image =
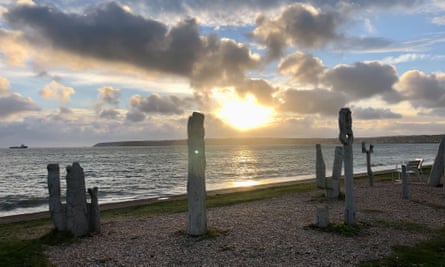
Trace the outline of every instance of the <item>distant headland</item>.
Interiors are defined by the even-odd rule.
[[[338,138],[269,138],[265,137],[259,138],[242,138],[207,138],[205,141],[207,145],[253,145],[276,144],[290,145],[293,144],[339,144]],[[441,140],[445,135],[413,135],[409,136],[391,136],[355,138],[354,143],[360,143],[364,141],[369,144],[396,144],[419,143],[440,143]],[[94,147],[127,146],[163,146],[186,145],[188,140],[183,140],[154,140],[132,141],[101,142],[94,145]]]

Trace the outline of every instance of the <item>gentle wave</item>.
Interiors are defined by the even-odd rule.
[[[61,183],[62,195],[64,194],[66,183],[64,178],[66,174],[64,167],[78,161],[84,169],[87,187],[99,186],[99,203],[105,203],[150,198],[161,198],[185,193],[187,180],[187,146],[161,146],[159,147],[115,147],[81,148],[41,148],[21,150],[0,149],[0,181],[2,185],[0,191],[0,216],[26,213],[48,210],[47,163],[59,163],[61,170]],[[238,146],[225,145],[206,147],[206,186],[209,190],[268,183],[272,183],[314,178],[315,168],[315,145],[254,145]],[[376,144],[372,156],[373,171],[391,169],[398,163],[422,156],[427,164],[433,161],[438,145],[434,144]],[[366,171],[366,155],[362,154],[360,144],[354,144],[354,173],[362,173]],[[326,175],[331,175],[335,145],[322,145],[323,154],[326,165]]]

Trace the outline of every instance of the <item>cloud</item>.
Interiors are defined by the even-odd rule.
[[[96,113],[102,118],[107,119],[118,119],[121,113],[116,109],[119,105],[120,99],[121,94],[119,89],[115,89],[109,86],[107,87],[103,87],[98,89],[98,93],[99,92],[95,106]]]
[[[278,68],[280,72],[286,74],[290,74],[293,80],[302,83],[314,84],[317,85],[321,76],[322,76],[325,70],[322,61],[318,58],[302,52],[294,52],[296,53],[287,56],[280,61]]]
[[[3,55],[7,64],[14,67],[19,66],[23,66],[26,60],[29,56],[31,49],[28,45],[22,34],[18,32],[14,32],[3,30],[5,29],[0,29],[0,51]]]
[[[34,111],[39,111],[40,109],[30,98],[26,98],[16,93],[14,93],[4,97],[0,97],[0,118],[5,119],[21,114],[25,112]]]
[[[245,78],[244,74],[246,70],[257,68],[260,63],[259,55],[253,54],[248,46],[226,38],[218,39],[216,35],[204,36],[199,35],[199,26],[196,20],[190,19],[183,20],[171,26],[129,12],[115,2],[110,2],[97,5],[82,13],[66,13],[54,7],[46,6],[16,6],[8,11],[5,16],[10,25],[14,28],[22,31],[28,42],[45,50],[46,54],[35,53],[32,63],[39,72],[45,71],[45,65],[51,64],[81,68],[102,67],[120,69],[137,68],[141,71],[178,75],[189,78],[193,86],[197,88],[205,88],[216,85],[224,85],[242,82]],[[21,62],[25,61],[22,55]]]
[[[367,107],[369,108],[351,107],[354,116],[354,118],[359,119],[366,120],[387,119],[398,119],[402,118],[402,114],[392,112],[390,109],[385,109],[375,108]]]
[[[141,118],[140,114],[143,113],[148,114],[152,113],[168,115],[179,115],[184,113],[184,109],[189,105],[189,99],[185,98],[182,99],[176,96],[161,96],[157,94],[153,94],[145,98],[138,95],[131,96],[129,103],[130,107],[130,114],[126,117],[130,116],[130,119],[136,120]]]
[[[9,10],[5,15],[8,22],[16,28],[24,30],[28,39],[37,43],[47,42],[54,47],[76,54],[80,54],[103,60],[129,63],[140,67],[182,75],[188,74],[202,49],[202,43],[198,31],[198,27],[195,20],[186,20],[170,28],[161,23],[131,14],[115,2],[108,2],[89,10],[84,14],[65,13],[53,7],[45,6],[17,6]]]
[[[433,23],[440,25],[445,25],[445,16],[440,16],[438,17],[434,17],[432,20]]]
[[[327,71],[326,75],[324,79],[324,83],[331,85],[333,91],[342,92],[352,99],[362,99],[378,95],[381,95],[383,99],[389,102],[397,102],[397,92],[393,89],[393,85],[398,81],[398,77],[395,68],[389,65],[385,65],[377,62],[369,62],[365,63],[359,62],[352,65],[339,65],[334,68]]]
[[[421,54],[410,53],[406,54],[403,54],[396,57],[391,56],[387,57],[386,57],[380,61],[381,63],[386,64],[397,64],[401,63],[414,61],[423,60],[427,58],[430,58],[431,56],[425,54]]]
[[[347,97],[340,92],[330,91],[324,89],[304,90],[300,90],[290,89],[285,91],[282,97],[284,102],[280,105],[279,109],[284,112],[293,112],[301,114],[321,114],[333,116],[337,115],[339,109],[343,107],[348,101]]]
[[[1,77],[0,78],[0,96],[4,96],[9,94],[10,92],[10,84],[8,79]]]
[[[42,89],[39,93],[40,96],[45,99],[55,99],[59,101],[61,103],[65,103],[69,101],[70,100],[70,96],[76,92],[73,88],[64,86],[61,84],[53,80]]]
[[[257,25],[252,34],[253,38],[262,44],[266,45],[269,49],[269,57],[275,58],[281,55],[284,48],[288,45],[295,45],[303,49],[323,48],[330,42],[339,38],[338,29],[343,21],[343,17],[333,9],[325,10],[318,9],[308,4],[297,3],[286,8],[279,17],[272,19],[268,19],[260,16],[257,20]]]
[[[396,87],[406,99],[410,101],[411,105],[417,108],[421,107],[426,108],[440,108],[445,106],[445,73],[441,73],[431,74],[428,75],[421,71],[416,70],[412,70],[406,72],[401,76],[399,81],[396,86]]]
[[[228,86],[241,83],[245,80],[245,71],[249,69],[253,69],[260,65],[260,59],[258,55],[252,54],[248,46],[243,44],[238,43],[232,40],[224,38],[220,40],[216,39],[216,36],[211,36],[207,39],[206,46],[205,57],[201,58],[194,66],[191,78],[191,85],[196,88],[211,88],[215,86]]]
[[[269,83],[265,80],[261,79],[246,79],[245,81],[237,85],[235,89],[238,94],[243,97],[248,94],[252,94],[260,104],[267,105],[271,105],[274,99],[273,94],[278,90]]]

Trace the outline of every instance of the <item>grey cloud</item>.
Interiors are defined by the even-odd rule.
[[[340,65],[328,71],[325,76],[324,81],[326,84],[331,85],[333,90],[338,92],[342,92],[352,99],[361,99],[371,97],[380,94],[384,97],[387,96],[385,100],[394,102],[397,98],[397,92],[393,89],[393,85],[398,81],[398,77],[395,68],[389,65],[384,65],[376,62],[363,63],[359,62],[352,65]]]
[[[393,112],[389,109],[371,108],[371,107],[366,108],[352,107],[353,115],[354,113],[354,118],[359,119],[365,120],[384,119],[397,119],[402,118],[402,115],[398,113]]]
[[[184,99],[174,96],[161,96],[157,94],[153,94],[145,98],[138,95],[132,96],[130,100],[130,108],[131,114],[135,114],[135,112],[150,113],[155,113],[168,115],[177,114],[175,115],[184,114],[184,108],[188,106],[188,100]],[[129,116],[134,118],[135,115]],[[128,113],[127,116],[128,119]]]
[[[401,77],[396,87],[400,90],[403,95],[414,107],[437,108],[441,108],[445,106],[445,74],[443,73],[425,75],[425,73],[416,70],[412,70],[404,73]]]
[[[221,86],[226,86],[236,84],[244,81],[245,77],[245,70],[257,67],[259,64],[259,60],[252,55],[250,49],[246,45],[237,43],[233,40],[227,39],[218,40],[215,36],[210,36],[206,42],[206,55],[200,61],[195,64],[191,78],[191,83],[194,88],[206,88],[220,85]]]
[[[347,97],[343,94],[339,92],[330,91],[322,89],[306,90],[299,90],[289,89],[283,94],[284,103],[280,106],[280,110],[287,112],[294,112],[302,114],[321,114],[333,116],[337,115],[339,109],[345,106],[348,101]]]
[[[31,100],[31,99],[23,97],[18,94],[13,94],[4,97],[0,97],[0,118],[5,118],[18,114],[25,112],[32,111],[37,111],[41,109]]]
[[[260,103],[266,105],[270,105],[273,101],[273,93],[277,91],[277,89],[275,88],[266,81],[261,79],[253,80],[255,79],[248,79],[241,83],[236,86],[236,91],[242,96],[244,96],[249,93],[255,96],[256,100]]]
[[[280,61],[278,68],[281,73],[290,74],[293,80],[303,83],[318,84],[320,78],[323,74],[325,70],[321,60],[308,54],[301,52],[297,52],[293,54],[286,57]]]
[[[98,97],[98,102],[102,104],[111,106],[116,107],[119,105],[120,99],[120,91],[119,89],[115,89],[111,87],[103,87],[98,89],[99,92]]]
[[[257,21],[257,26],[252,33],[253,38],[259,42],[266,45],[269,49],[272,58],[280,55],[284,47],[289,44],[295,45],[301,48],[321,48],[325,46],[330,42],[339,38],[338,29],[343,21],[342,15],[333,9],[328,9],[320,11],[309,5],[297,3],[286,8],[278,18],[269,20],[264,18]]]
[[[140,122],[145,120],[145,114],[142,112],[136,110],[134,111],[129,111],[126,116],[126,118],[128,121],[135,122]]]
[[[28,31],[32,28],[33,32],[28,32],[28,37],[33,38],[37,34],[56,47],[73,53],[77,53],[104,60],[128,63],[145,68],[177,74],[186,75],[190,73],[193,64],[197,59],[202,48],[202,43],[198,31],[198,26],[195,20],[186,20],[170,28],[161,23],[128,13],[114,1],[96,6],[84,14],[64,13],[56,8],[48,6],[17,6],[9,10],[5,15],[8,22],[15,27]],[[33,39],[34,43],[41,39]]]
[[[101,118],[108,119],[115,119],[119,118],[120,113],[117,111],[113,109],[104,109],[106,110],[102,110],[99,115]]]

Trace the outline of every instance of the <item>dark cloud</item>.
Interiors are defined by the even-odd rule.
[[[321,114],[335,116],[337,115],[339,109],[345,106],[348,101],[346,96],[342,93],[330,91],[322,89],[306,90],[299,90],[289,89],[284,93],[283,98],[284,101],[279,108],[281,111],[288,112],[293,112],[303,114]]]
[[[229,39],[219,40],[213,35],[208,38],[207,37],[205,57],[195,64],[191,78],[191,83],[194,88],[210,88],[214,86],[227,86],[237,84],[244,81],[245,77],[245,71],[248,69],[253,69],[259,65],[259,59],[253,55],[247,45],[241,44]]]
[[[324,79],[324,83],[332,86],[333,91],[345,93],[350,99],[361,99],[371,97],[379,94],[383,97],[388,96],[385,100],[390,101],[395,101],[397,93],[393,88],[393,85],[398,81],[398,77],[395,68],[389,65],[384,65],[377,62],[373,62],[365,63],[359,62],[352,65],[340,65],[328,71]]]
[[[0,118],[5,118],[25,112],[33,111],[37,111],[41,109],[29,98],[22,97],[21,95],[17,94],[12,94],[4,97],[0,97]]]
[[[320,48],[324,47],[330,42],[339,38],[338,29],[343,21],[343,17],[333,9],[319,10],[310,5],[298,3],[287,7],[279,17],[271,20],[263,18],[257,20],[257,26],[252,33],[254,39],[268,47],[271,58],[281,55],[283,48],[287,45],[295,45],[303,49],[310,48]]]
[[[359,119],[365,120],[384,119],[398,119],[402,118],[402,114],[392,112],[390,109],[385,109],[375,108],[367,107],[369,108],[352,107],[353,115],[354,113],[354,118]]]
[[[401,77],[396,87],[398,88],[403,95],[414,107],[435,108],[441,108],[445,106],[445,74],[442,73],[425,75],[425,73],[415,70],[405,72]]]
[[[282,73],[291,75],[293,80],[301,83],[318,84],[320,77],[324,74],[325,68],[321,60],[308,54],[301,52],[297,52],[290,55],[281,60],[278,67],[279,71]]]
[[[202,49],[202,43],[198,31],[198,26],[195,20],[186,20],[170,28],[161,23],[134,15],[126,11],[118,4],[114,2],[109,2],[98,6],[89,10],[84,14],[65,13],[52,6],[20,5],[10,9],[4,16],[10,24],[27,32],[27,36],[35,42],[47,41],[54,47],[76,54],[80,54],[103,60],[123,62],[149,69],[184,75],[189,74]]]
[[[141,113],[154,113],[168,115],[179,115],[184,113],[184,108],[186,108],[189,104],[190,99],[186,98],[180,98],[176,96],[161,96],[157,94],[153,94],[145,98],[137,95],[132,96],[129,103],[130,105],[130,117],[134,119],[136,114]],[[128,119],[128,113],[127,116]]]

